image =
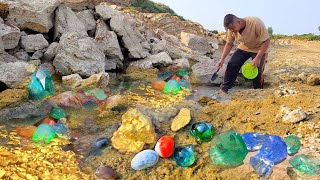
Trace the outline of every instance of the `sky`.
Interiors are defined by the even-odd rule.
[[[272,27],[274,34],[284,34],[288,35],[299,34],[305,34],[309,33],[320,34],[318,28],[320,25],[320,0],[246,0],[152,0],[155,2],[159,2],[167,5],[179,15],[185,18],[199,23],[207,29],[212,30],[224,31],[223,22],[224,15],[231,13],[239,17],[252,16],[259,17],[267,27]]]

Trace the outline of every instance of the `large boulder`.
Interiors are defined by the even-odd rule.
[[[32,74],[35,69],[35,67],[33,68],[34,65],[28,64],[27,62],[21,61],[18,61],[14,62],[0,62],[0,81],[7,85],[7,87],[12,88],[22,88],[26,86],[26,83],[30,78]]]
[[[101,3],[101,2],[105,2],[107,0],[60,0],[62,3],[69,7],[73,10],[80,11],[78,10],[92,9],[97,5]]]
[[[43,33],[47,33],[53,26],[54,13],[55,9],[59,6],[60,2],[59,0],[32,0],[27,1],[23,0],[16,0],[15,3],[10,4],[9,7],[9,14],[7,18],[8,23],[16,26],[23,30],[26,29],[30,29],[37,32]]]
[[[159,65],[162,66],[168,66],[172,64],[173,64],[173,62],[170,56],[166,52],[162,52],[155,55],[152,55],[142,60],[135,61],[130,64],[130,66],[134,66],[145,69],[149,69],[154,68],[154,67]]]
[[[21,47],[27,52],[34,52],[38,50],[42,50],[48,47],[49,45],[48,41],[46,40],[42,34],[34,34],[36,35],[32,35],[22,36],[21,39]]]
[[[225,64],[220,70],[219,69],[218,76],[214,82],[212,82],[210,81],[213,74],[213,73],[217,71],[216,65],[218,61],[213,59],[208,59],[210,60],[205,60],[197,63],[192,66],[192,71],[195,78],[194,81],[194,83],[203,84],[211,84],[209,83],[218,84],[216,85],[221,84],[224,74],[226,68]]]
[[[206,38],[192,34],[183,32],[181,32],[181,42],[186,46],[192,49],[192,50],[197,51],[204,55],[210,53],[210,52],[212,48],[208,41],[207,42]]]
[[[110,20],[110,24],[111,30],[115,32],[119,37],[121,37],[124,47],[128,49],[130,58],[136,58],[138,59],[147,57],[149,54],[148,49],[143,46],[143,43],[147,42],[146,41],[146,40],[136,27],[136,21],[129,17],[124,15],[120,11],[112,9],[112,8],[106,5],[100,5],[96,6],[96,11],[103,19],[104,20]]]
[[[16,27],[9,26],[4,24],[0,23],[0,38],[2,39],[3,43],[4,50],[5,49],[12,49],[16,47],[19,43],[20,37],[21,37],[20,30]]]
[[[107,26],[105,22],[102,20],[98,20],[95,38],[96,41],[101,50],[105,53],[106,57],[106,70],[115,69],[116,69],[117,64],[122,64],[124,57],[121,51],[121,50],[117,37],[116,33],[112,31],[109,31]]]
[[[148,40],[150,44],[151,51],[149,52],[152,54],[157,54],[165,50],[166,46],[166,40],[163,39],[161,40],[157,38],[152,37],[154,38],[149,38]]]
[[[76,14],[76,15],[81,22],[85,25],[87,31],[91,31],[95,30],[96,26],[96,22],[94,18],[94,14],[92,10],[83,10],[85,11],[81,11],[77,13]]]
[[[53,64],[55,67],[57,72],[63,75],[78,74],[82,76],[89,77],[89,76],[97,73],[104,72],[105,68],[105,56],[96,44],[95,40],[89,37],[83,36],[75,32],[70,32],[64,34],[61,38]]]
[[[68,7],[64,5],[62,5],[58,7],[55,13],[55,18],[54,35],[54,39],[60,38],[64,33],[71,32],[76,32],[80,34],[80,35],[84,35],[88,36],[87,32],[87,28],[85,26],[78,18],[74,12]]]

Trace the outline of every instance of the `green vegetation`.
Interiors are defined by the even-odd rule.
[[[168,13],[174,16],[177,16],[179,19],[184,20],[186,20],[181,16],[177,15],[171,8],[165,5],[160,3],[156,3],[150,0],[132,0],[131,2],[131,6],[142,9],[144,11],[152,13]]]
[[[273,35],[273,28],[272,27],[268,27],[268,32],[271,38]]]
[[[296,34],[291,36],[279,34],[276,34],[272,35],[272,39],[295,39],[302,40],[315,41],[319,41],[320,39],[320,35],[316,35],[312,33],[308,33],[310,34],[304,34],[298,35]]]

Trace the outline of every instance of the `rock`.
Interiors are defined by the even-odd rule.
[[[151,121],[148,117],[144,115],[136,109],[129,109],[122,117],[122,123],[120,127],[117,131],[113,133],[113,136],[111,140],[112,142],[112,146],[121,152],[140,152],[143,148],[145,144],[155,144],[156,140],[156,133],[155,133],[153,125]]]
[[[55,67],[57,72],[63,75],[67,75],[76,73],[82,76],[88,77],[91,75],[98,73],[103,72],[105,67],[105,58],[103,52],[102,53],[96,44],[95,40],[89,37],[83,37],[75,32],[70,33],[65,33],[61,38],[59,45],[57,49],[57,54],[54,59],[53,64]]]
[[[215,66],[216,66],[217,61],[213,60],[204,60],[206,61],[199,62],[192,66],[192,71],[195,78],[194,81],[194,83],[205,84],[213,83],[214,84],[220,84],[222,83],[225,69],[225,66],[222,67],[218,73],[218,76],[214,82],[212,82],[210,81],[211,77],[216,70],[217,70]]]
[[[245,143],[248,150],[251,151],[255,151],[260,149],[262,145],[265,141],[266,137],[269,135],[255,132],[247,132],[242,135],[242,137]]]
[[[319,85],[320,85],[320,75],[318,74],[313,74],[309,76],[307,80],[307,84],[312,86]]]
[[[123,97],[120,95],[114,95],[108,98],[106,103],[106,107],[110,108],[114,107],[118,105],[124,104],[126,102],[124,98],[125,97]]]
[[[185,126],[189,123],[191,119],[190,110],[185,108],[182,108],[176,117],[172,120],[171,129],[173,131],[177,131]]]
[[[73,10],[79,11],[80,10],[90,9],[94,9],[94,6],[100,4],[101,2],[105,2],[105,0],[61,0],[62,3],[69,7]]]
[[[164,158],[168,158],[169,157],[173,154],[174,150],[175,147],[173,138],[170,136],[162,136],[157,142],[155,148],[155,150],[159,155],[160,156]]]
[[[86,27],[85,26],[78,18],[74,12],[68,7],[64,6],[66,5],[62,5],[58,7],[55,13],[55,18],[54,35],[54,39],[60,38],[64,33],[71,32],[77,32],[79,35],[84,36],[88,36]]]
[[[215,137],[210,146],[210,157],[214,165],[221,167],[229,167],[241,165],[243,161],[248,153],[247,147],[246,146],[240,134],[232,130],[228,131],[219,135]]]
[[[284,140],[287,145],[287,150],[289,155],[293,155],[298,152],[301,146],[301,144],[300,140],[297,136],[293,135],[288,135],[290,136],[285,137]]]
[[[20,38],[21,36],[20,31],[17,27],[9,26],[2,23],[0,23],[0,38],[2,39],[3,43],[4,50],[5,49],[12,49],[19,45]]]
[[[4,45],[2,40],[0,37],[0,54],[1,56],[4,52],[5,53]]]
[[[282,121],[286,123],[296,123],[301,121],[307,118],[307,114],[300,108],[293,110],[292,111],[287,109],[282,110],[282,114],[283,112],[284,114],[282,118]]]
[[[12,3],[10,6],[9,10],[9,14],[7,18],[7,23],[14,25],[18,27],[23,30],[28,29],[30,29],[37,32],[43,33],[47,33],[53,26],[54,10],[59,6],[60,2],[59,0],[49,0],[51,1],[43,0],[35,0],[31,1],[17,0],[16,3]]]
[[[54,130],[56,135],[59,137],[66,139],[69,139],[70,134],[69,131],[68,127],[61,121],[58,121],[53,127]]]
[[[196,35],[184,32],[181,32],[181,42],[188,47],[195,51],[197,51],[201,53],[203,55],[210,53],[210,52],[212,48],[208,41],[204,38]]]
[[[291,178],[289,179],[296,180],[304,179],[313,180],[317,180],[319,179],[319,175],[313,174],[315,175],[309,174],[307,174],[302,172],[298,170],[293,167],[287,167],[287,175]]]
[[[148,56],[149,54],[147,49],[143,48],[142,43],[146,41],[146,40],[137,29],[136,26],[136,22],[132,19],[126,16],[119,11],[115,10],[110,7],[106,5],[98,5],[95,9],[98,14],[104,19],[102,20],[110,20],[110,24],[111,30],[115,32],[118,36],[122,37],[122,41],[125,48],[127,48],[129,52],[129,56],[132,58],[144,58]]]
[[[33,65],[31,65],[26,62],[20,61],[4,63],[1,63],[1,60],[0,63],[0,81],[4,83],[10,88],[17,88],[26,87],[26,84],[33,72]]]
[[[165,52],[161,52],[161,53],[154,55],[152,55],[142,60],[135,61],[131,63],[130,62],[130,66],[134,66],[145,69],[149,69],[154,68],[154,66],[158,65],[167,66],[172,64],[173,63],[171,57]]]
[[[40,125],[39,125],[34,133],[32,137],[32,141],[38,143],[42,142],[43,143],[48,144],[54,139],[55,135],[55,131],[51,125],[45,123]]]
[[[21,47],[27,52],[35,52],[35,51],[44,49],[48,47],[49,45],[48,41],[46,40],[42,34],[35,34],[37,35],[32,35],[22,36],[21,39]]]
[[[164,88],[166,84],[166,82],[164,81],[154,81],[152,82],[151,83],[151,87],[156,90],[162,91]]]
[[[0,23],[4,24],[4,20],[0,17]]]
[[[264,179],[268,179],[268,178],[271,174],[273,170],[274,165],[279,163],[285,159],[286,159],[287,155],[288,155],[287,150],[287,146],[283,139],[281,137],[277,136],[268,136],[259,151],[255,156],[250,158],[250,164],[259,175]]]
[[[70,74],[72,75],[64,76],[62,78],[62,83],[71,87],[77,87],[81,86],[82,80],[81,76],[78,74]]]
[[[158,153],[152,150],[144,150],[135,155],[131,162],[131,168],[135,170],[142,170],[147,168],[150,167],[154,166],[158,161],[159,157]]]
[[[57,48],[59,44],[60,43],[54,42],[52,43],[51,43],[43,55],[42,60],[46,61],[50,61],[55,57],[57,50]]]
[[[166,46],[166,42],[163,38],[163,40],[159,40],[159,39],[152,37],[154,38],[150,38],[148,41],[150,44],[151,52],[150,50],[151,54],[157,54],[165,50]]]
[[[190,65],[188,59],[184,58],[180,59],[177,59],[173,60],[173,65],[177,67],[186,68],[190,68]]]
[[[30,57],[28,53],[22,49],[20,49],[20,50],[14,53],[13,56],[17,58],[18,60],[23,61],[27,61],[25,62],[29,61]]]
[[[212,124],[208,123],[204,123],[198,122],[200,123],[194,123],[191,127],[190,134],[194,137],[202,142],[208,142],[212,139],[215,132],[213,127]]]
[[[50,102],[51,102],[56,105],[59,106],[67,107],[82,108],[82,101],[80,96],[74,92],[70,91],[67,91],[57,95],[50,98]],[[61,119],[60,120],[61,122]]]
[[[105,54],[108,59],[115,59],[120,62],[124,59],[117,37],[117,35],[112,31],[108,31],[108,30],[107,26],[103,20],[99,20],[98,19],[96,32],[95,39],[98,45]]]
[[[173,160],[177,163],[177,165],[184,167],[188,167],[192,165],[193,165],[196,160],[196,157],[194,147],[193,145],[189,145],[184,147],[179,147],[175,148],[173,156]]]
[[[21,136],[25,137],[30,138],[32,137],[37,128],[36,126],[26,126],[22,127],[17,127],[16,129],[16,133]]]
[[[0,109],[2,109],[6,107],[11,107],[20,103],[28,99],[28,97],[25,89],[6,89],[0,93]]]
[[[100,137],[102,138],[97,139],[95,143],[95,147],[100,149],[105,147],[109,144],[109,140],[105,137]]]
[[[96,22],[94,18],[94,14],[93,10],[89,9],[91,10],[87,10],[81,11],[77,13],[76,14],[76,15],[81,22],[83,23],[86,28],[87,31],[94,31],[96,27]]]
[[[31,58],[31,60],[38,60],[42,58],[43,54],[44,53],[40,50],[38,50],[35,52],[34,53]]]
[[[92,75],[88,78],[83,80],[81,84],[82,89],[84,87],[92,87],[104,89],[106,88],[109,82],[109,74],[105,72],[102,72],[98,74],[94,74]]]
[[[108,180],[111,179],[109,180],[114,180],[115,178],[115,173],[113,169],[111,167],[107,166],[100,166],[96,171],[96,175],[100,178]]]

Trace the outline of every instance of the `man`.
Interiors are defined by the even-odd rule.
[[[257,77],[253,81],[253,85],[254,89],[263,88],[263,72],[264,68],[265,60],[267,56],[267,50],[270,44],[270,38],[267,30],[263,22],[259,18],[255,17],[251,17],[239,18],[232,14],[227,14],[224,19],[224,25],[227,30],[227,41],[225,46],[220,60],[217,65],[218,68],[221,68],[227,55],[228,55],[233,46],[234,41],[236,40],[240,43],[228,63],[223,82],[220,87],[220,92],[224,93],[228,93],[228,90],[233,87],[239,71],[241,67],[247,60],[247,59],[252,58],[252,62],[253,66],[258,67],[259,72]]]

